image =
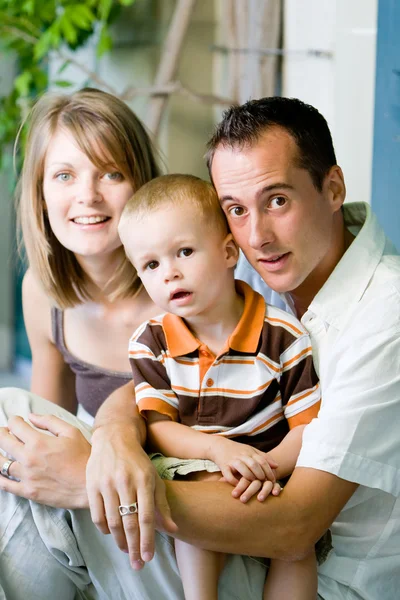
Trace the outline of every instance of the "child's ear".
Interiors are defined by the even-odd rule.
[[[235,267],[238,261],[239,257],[239,249],[230,232],[224,240],[224,247],[225,255],[227,263],[227,267],[231,268]]]

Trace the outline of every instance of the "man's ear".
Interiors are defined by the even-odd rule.
[[[346,195],[346,188],[343,173],[341,169],[338,165],[331,166],[331,168],[325,178],[324,185],[326,189],[333,213],[340,210],[344,202]]]
[[[235,267],[238,261],[239,257],[239,249],[230,232],[225,238],[223,243],[224,245],[225,256],[227,263],[227,268],[231,268]]]

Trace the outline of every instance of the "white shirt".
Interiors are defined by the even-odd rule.
[[[381,229],[367,204],[356,203],[344,205],[345,224],[357,236],[301,319],[312,339],[314,362],[321,381],[322,404],[319,416],[305,428],[302,448],[296,465],[323,470],[360,485],[332,525],[334,551],[319,569],[319,592],[325,600],[396,600],[400,595],[400,257]],[[252,282],[240,264],[236,277]],[[264,285],[267,301],[272,299],[270,290]],[[257,273],[254,278],[260,289]]]

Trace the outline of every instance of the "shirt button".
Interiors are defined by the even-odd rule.
[[[212,378],[208,378],[206,382],[207,387],[210,387],[214,385],[214,380]]]

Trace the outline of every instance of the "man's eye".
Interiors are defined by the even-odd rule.
[[[230,215],[235,216],[242,216],[244,213],[244,208],[240,206],[234,206],[230,208],[229,209],[228,211]]]
[[[60,182],[61,181],[65,182],[70,180],[71,176],[69,173],[61,172],[63,173],[58,173],[56,176],[56,180],[57,178]]]
[[[192,255],[193,254],[193,250],[190,248],[184,248],[180,250],[178,254],[181,257],[188,257]]]
[[[275,209],[283,207],[287,202],[286,198],[282,196],[278,196],[273,198],[272,198],[269,204],[269,208]]]
[[[158,261],[150,261],[146,266],[145,268],[151,270],[155,270],[159,265]]]

